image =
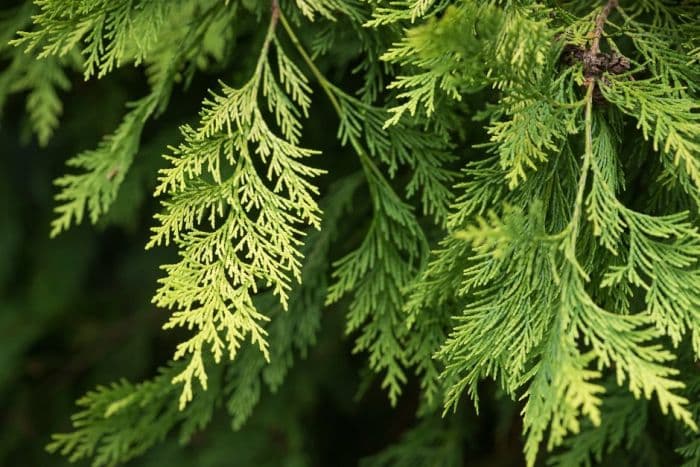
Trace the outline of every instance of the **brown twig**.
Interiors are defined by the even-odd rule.
[[[609,0],[597,17],[595,23],[595,27],[593,31],[593,39],[588,53],[592,55],[597,55],[600,51],[600,41],[604,31],[605,24],[609,15],[610,15],[613,10],[619,6],[619,0]]]

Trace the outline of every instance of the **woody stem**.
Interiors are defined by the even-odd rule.
[[[613,10],[619,6],[619,0],[609,0],[597,17],[595,23],[595,27],[593,31],[593,38],[589,52],[592,55],[597,55],[600,51],[600,42],[608,16],[610,15]]]

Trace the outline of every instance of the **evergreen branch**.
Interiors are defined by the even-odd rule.
[[[578,433],[568,438],[564,443],[566,450],[555,455],[549,460],[548,464],[564,467],[584,466],[589,467],[603,461],[604,455],[612,453],[616,448],[623,447],[629,450],[634,449],[640,440],[641,435],[647,424],[647,404],[643,401],[638,401],[626,395],[614,394],[605,398],[601,410],[605,415],[598,427],[591,423],[584,424]]]
[[[305,16],[312,21],[315,19],[315,15],[318,14],[323,17],[332,21],[336,20],[334,13],[339,12],[349,14],[352,10],[352,5],[347,4],[341,0],[295,0],[297,7],[302,13]]]
[[[683,95],[688,92],[697,92],[700,79],[700,72],[697,65],[697,60],[692,58],[692,52],[690,44],[683,44],[675,33],[675,29],[669,29],[661,27],[656,27],[638,22],[620,9],[620,13],[626,21],[627,26],[623,31],[626,36],[630,37],[644,62],[644,67],[650,70],[654,76],[660,78],[666,86]]]
[[[614,255],[622,257],[606,271],[600,283],[601,287],[641,287],[645,294],[646,312],[660,330],[677,346],[686,333],[690,333],[696,353],[700,323],[697,303],[700,298],[697,275],[700,270],[700,235],[685,213],[662,216],[651,216],[634,211],[626,207],[615,197],[614,179],[610,175],[609,160],[616,157],[611,134],[603,120],[597,122],[598,128],[596,157],[591,167],[593,178],[587,202],[589,216],[594,228],[594,235],[600,236],[602,244]]]
[[[55,57],[50,57],[43,60],[36,60],[19,50],[9,46],[10,40],[17,30],[25,27],[31,20],[31,16],[34,11],[33,5],[27,3],[14,10],[3,12],[0,18],[0,29],[4,31],[0,38],[0,57],[10,63],[0,75],[0,116],[6,100],[11,94],[27,92],[26,103],[26,109],[32,130],[41,146],[46,146],[57,127],[63,108],[59,95],[59,91],[66,91],[71,87],[71,83],[63,69],[64,64],[60,63]]]
[[[242,349],[241,354],[227,369],[225,386],[226,408],[231,416],[234,429],[242,427],[260,400],[262,382],[274,392],[280,387],[293,363],[295,352],[303,359],[315,341],[318,333],[328,287],[328,272],[331,266],[328,257],[332,244],[342,227],[341,221],[362,181],[361,174],[357,173],[338,181],[331,186],[328,194],[321,200],[320,205],[324,213],[322,228],[317,231],[311,231],[302,249],[304,257],[301,286],[293,290],[290,296],[289,309],[285,311],[279,304],[274,304],[274,298],[269,293],[257,299],[260,308],[268,308],[274,315],[267,328],[271,345],[269,363],[260,353],[249,347]]]
[[[82,173],[64,175],[54,182],[61,189],[55,198],[59,203],[54,210],[57,216],[51,223],[51,237],[55,236],[68,229],[71,225],[81,223],[87,212],[91,221],[94,225],[103,214],[107,212],[114,201],[133,161],[140,148],[142,132],[148,119],[164,109],[171,93],[176,71],[185,61],[192,60],[198,54],[201,39],[217,16],[220,6],[215,6],[202,13],[200,17],[190,20],[188,28],[182,31],[179,40],[174,49],[166,48],[161,60],[156,55],[150,69],[151,90],[148,95],[127,105],[131,109],[114,133],[104,138],[96,149],[83,152],[68,160],[67,166],[82,169]]]
[[[554,31],[548,24],[545,9],[534,6],[510,9],[503,9],[491,4],[470,1],[447,9],[439,20],[434,18],[425,24],[411,28],[407,36],[383,55],[382,59],[388,62],[403,64],[412,73],[397,77],[388,87],[400,91],[397,96],[402,103],[391,109],[393,115],[386,122],[385,127],[397,125],[404,116],[415,116],[417,112],[425,112],[425,117],[433,117],[439,104],[445,113],[444,107],[462,99],[462,95],[477,92],[489,85],[503,91],[500,108],[492,115],[490,150],[500,153],[502,166],[510,171],[509,176],[511,189],[526,178],[526,169],[535,169],[554,151],[569,128],[571,120],[569,104],[549,97],[552,90],[561,86],[561,81],[544,78],[544,71],[550,67]],[[518,76],[523,60],[533,61],[537,66],[527,76]]]
[[[57,128],[63,110],[63,106],[58,93],[70,89],[71,84],[60,63],[53,57],[37,61],[21,53],[17,53],[9,67],[0,80],[0,107],[8,94],[27,91],[26,108],[31,126],[40,146],[46,146]]]
[[[395,405],[406,378],[404,368],[407,362],[401,339],[405,332],[403,324],[401,290],[412,280],[412,274],[425,252],[424,235],[410,209],[395,193],[360,141],[356,122],[347,119],[352,114],[349,105],[364,106],[338,90],[322,75],[304,49],[286,18],[282,14],[281,22],[293,43],[331,102],[341,121],[339,133],[343,142],[347,141],[359,157],[368,184],[374,213],[368,231],[360,247],[334,264],[333,277],[337,280],[330,288],[326,303],[333,303],[349,292],[354,291],[355,295],[349,310],[347,332],[362,330],[353,351],[369,351],[370,367],[376,371],[386,371],[381,387],[388,389],[391,402]]]
[[[67,165],[85,170],[82,174],[67,174],[54,181],[60,191],[55,198],[60,204],[55,207],[56,216],[51,225],[51,236],[53,237],[68,229],[71,225],[81,223],[87,212],[93,225],[107,211],[114,200],[138,149],[143,128],[147,119],[155,109],[157,104],[154,93],[130,104],[132,108],[113,135],[106,137],[96,149],[81,153],[67,161]]]
[[[272,1],[268,26],[252,76],[243,86],[237,89],[223,85],[223,95],[214,94],[205,101],[198,128],[182,127],[185,142],[173,150],[170,168],[162,170],[157,194],[168,194],[171,198],[163,202],[165,212],[156,216],[160,225],[154,228],[149,247],[173,240],[179,248],[180,262],[164,267],[166,274],[154,299],[159,306],[176,309],[164,327],[194,327],[195,334],[177,347],[174,359],[189,358],[189,363],[173,382],[184,383],[179,405],[185,406],[193,397],[192,381],[196,379],[206,390],[207,378],[203,355],[209,350],[218,364],[225,353],[232,361],[238,353],[243,340],[248,336],[269,362],[267,333],[262,324],[270,318],[257,310],[252,297],[261,289],[268,287],[286,309],[292,281],[301,281],[301,225],[305,224],[318,228],[320,224],[319,210],[315,198],[319,190],[307,180],[323,172],[306,165],[303,160],[317,153],[297,146],[299,124],[295,106],[308,107],[308,89],[305,79],[277,46],[279,85],[269,64],[269,52],[281,14],[278,1]],[[283,136],[278,136],[266,122],[258,103],[261,94],[266,97],[269,109],[277,108],[276,119]],[[267,172],[263,178],[258,172],[256,159],[267,166]],[[222,176],[222,163],[228,166],[229,177]]]
[[[697,137],[700,132],[700,116],[698,112],[699,104],[691,97],[675,96],[655,79],[629,81],[610,77],[610,85],[603,86],[601,89],[605,98],[616,105],[620,110],[636,119],[645,139],[652,141],[654,150],[660,152],[662,157],[671,159],[676,166],[681,166],[696,187],[700,187],[700,142]]]
[[[354,352],[364,352],[394,405],[414,370],[422,388],[421,415],[453,409],[467,395],[479,409],[494,407],[482,380],[493,379],[502,393],[521,401],[525,462],[532,467],[545,451],[558,451],[548,459],[561,465],[589,465],[609,454],[646,447],[644,430],[660,422],[645,416],[653,398],[682,448],[677,450],[690,464],[698,459],[696,389],[690,376],[700,349],[700,139],[697,74],[700,51],[697,3],[650,0],[583,2],[404,0],[338,0],[252,1],[38,0],[33,22],[26,7],[0,26],[0,58],[9,65],[0,75],[0,105],[11,93],[26,92],[28,122],[42,144],[54,132],[62,109],[57,95],[70,84],[64,69],[82,53],[85,77],[101,77],[126,64],[144,65],[150,92],[131,104],[120,126],[97,147],[68,161],[78,172],[61,177],[52,236],[87,217],[94,223],[110,207],[139,148],[146,123],[166,109],[175,82],[190,83],[197,69],[212,70],[212,59],[242,82],[221,85],[204,99],[198,122],[181,126],[182,142],[169,150],[154,193],[163,199],[147,248],[173,243],[179,257],[166,266],[152,302],[171,311],[165,328],[187,328],[192,334],[175,348],[173,362],[156,377],[139,385],[123,381],[87,394],[70,432],[58,435],[49,449],[106,466],[134,458],[180,426],[183,441],[207,424],[215,408],[223,404],[237,429],[249,418],[266,387],[275,392],[298,355],[304,355],[317,338],[323,306],[344,308],[346,333],[354,333]],[[459,463],[471,448],[461,428],[425,422],[369,464]],[[334,185],[348,170],[347,162],[329,161],[329,175],[313,166],[317,151],[303,147],[304,119],[315,112],[308,75],[324,93],[339,122],[335,140],[355,155],[362,171]],[[358,74],[359,94],[352,94],[325,70]],[[258,44],[250,59],[229,60],[234,41]],[[338,261],[331,245],[338,232],[347,240]],[[355,205],[355,229],[342,227],[351,203]],[[453,162],[464,165],[459,184],[449,168]],[[24,30],[12,43],[23,49],[5,47],[17,28]],[[331,195],[322,205],[316,200],[328,185]],[[322,112],[311,119],[326,125]]]
[[[579,231],[584,203],[584,197],[587,184],[587,179],[593,159],[593,94],[595,87],[595,81],[588,81],[585,102],[584,141],[584,156],[575,197],[573,214],[567,227],[560,235],[565,235],[564,250],[567,259],[575,266],[587,281],[589,276],[580,266],[576,257],[576,243],[579,235]]]
[[[449,2],[445,0],[397,0],[399,1],[387,2],[390,6],[386,7],[378,6],[373,9],[372,14],[372,19],[368,21],[363,25],[366,27],[376,27],[393,24],[399,22],[409,21],[413,23],[417,20],[426,16],[431,12],[439,12],[445,9]]]
[[[173,362],[159,370],[158,376],[137,385],[122,380],[108,387],[99,387],[91,391],[77,402],[81,410],[73,416],[73,431],[56,435],[47,448],[51,452],[59,452],[73,461],[91,458],[95,466],[128,462],[179,427],[179,441],[184,444],[198,431],[207,426],[215,409],[223,402],[232,419],[234,429],[240,428],[250,416],[260,399],[261,385],[266,384],[273,392],[281,385],[296,356],[304,357],[315,340],[319,329],[329,269],[328,252],[341,227],[340,221],[360,183],[360,177],[353,175],[334,184],[321,202],[324,212],[323,229],[311,232],[303,248],[305,260],[302,273],[304,284],[290,295],[289,310],[285,311],[269,292],[255,296],[256,306],[268,309],[273,317],[266,327],[271,343],[271,358],[269,363],[255,348],[245,347],[236,360],[224,365],[216,365],[209,372],[209,390],[203,393],[198,393],[191,403],[179,410],[177,402],[180,395],[177,387],[171,383],[185,368],[185,361]],[[206,363],[211,364],[211,357],[206,355]]]
[[[170,381],[182,369],[179,363],[160,369],[158,376],[144,383],[133,384],[123,380],[106,387],[100,386],[79,399],[77,405],[82,409],[73,416],[73,432],[55,434],[46,449],[50,452],[59,452],[73,462],[91,457],[94,467],[109,466],[128,461],[142,454],[156,443],[161,442],[174,427],[180,425],[180,441],[184,443],[197,431],[208,424],[214,412],[218,393],[213,391],[203,395],[183,410],[179,410],[174,402],[177,391]],[[214,384],[221,378],[220,371],[211,375]]]
[[[594,175],[594,189],[601,190],[597,177],[600,173],[595,147],[593,106],[597,75],[584,76],[586,91],[583,127],[584,153],[568,223],[558,234],[548,235],[537,206],[525,217],[521,211],[506,209],[501,217],[492,214],[458,233],[459,238],[468,241],[473,251],[470,255],[473,266],[466,268],[459,293],[466,301],[460,320],[436,355],[446,363],[442,375],[447,387],[445,399],[447,408],[454,405],[464,390],[477,401],[476,384],[485,377],[493,377],[511,395],[528,382],[524,414],[525,450],[528,465],[534,465],[540,443],[549,431],[548,450],[561,444],[567,433],[579,431],[579,416],[588,416],[594,425],[601,424],[600,397],[604,390],[593,382],[602,373],[588,368],[596,361],[599,369],[615,365],[618,384],[627,377],[631,393],[648,398],[656,392],[663,412],[669,411],[690,428],[695,429],[695,423],[686,406],[688,401],[676,392],[684,385],[675,379],[677,371],[666,366],[673,354],[650,342],[665,334],[680,339],[681,329],[695,329],[694,313],[679,315],[672,310],[693,306],[695,292],[686,289],[680,294],[690,302],[670,304],[665,294],[695,280],[678,269],[659,274],[655,271],[644,272],[655,278],[663,277],[646,298],[650,312],[629,316],[608,312],[594,301],[584,284],[590,280],[589,269],[594,259],[593,252],[582,258],[577,243],[585,232],[583,221],[590,175]],[[653,244],[652,236],[678,235],[688,247],[673,265],[680,268],[694,267],[694,231],[685,231],[683,226],[672,226],[679,218],[650,220],[621,208],[623,220],[617,223],[605,222],[615,216],[615,209],[604,205],[612,201],[603,199],[591,208],[599,233],[605,229],[607,246],[614,248],[624,226],[629,228],[637,242],[629,256],[654,255],[659,247]],[[609,2],[596,17],[591,45],[584,55],[598,56],[603,25],[617,2]],[[582,335],[590,348],[587,352],[579,350],[575,337]],[[637,286],[646,282],[628,274],[627,280]],[[640,259],[633,268],[642,268],[650,259]],[[644,247],[638,238],[647,234]],[[612,190],[605,193],[617,202]],[[512,358],[519,352],[523,352],[523,358]]]
[[[120,0],[109,2],[94,0],[80,2],[67,8],[63,2],[52,0],[42,0],[37,3],[41,11],[32,18],[37,29],[30,31],[21,31],[18,38],[10,42],[16,46],[23,46],[28,53],[37,52],[38,59],[53,56],[63,57],[85,43],[80,52],[85,57],[84,74],[86,80],[92,76],[103,77],[114,69],[130,61],[140,64],[158,43],[163,25],[167,23],[166,18],[172,14],[178,2],[166,1]]]

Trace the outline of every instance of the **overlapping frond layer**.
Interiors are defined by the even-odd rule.
[[[166,110],[178,83],[191,84],[198,70],[219,72],[220,83],[203,101],[198,119],[181,118],[181,142],[168,149],[155,193],[162,200],[148,247],[172,245],[179,257],[165,267],[153,303],[172,311],[165,326],[191,333],[177,346],[173,363],[154,379],[139,385],[123,382],[87,394],[72,432],[58,436],[51,447],[77,459],[93,457],[98,465],[129,460],[181,423],[186,436],[207,422],[216,404],[224,404],[237,428],[251,415],[265,385],[275,390],[282,382],[296,352],[304,354],[315,339],[324,307],[345,313],[345,329],[394,404],[415,375],[424,395],[420,413],[448,412],[468,397],[481,407],[483,380],[492,380],[510,398],[520,402],[526,464],[533,466],[549,450],[556,465],[590,465],[608,452],[638,443],[654,409],[669,417],[688,463],[698,460],[696,387],[690,373],[700,355],[700,108],[699,100],[700,8],[694,1],[627,0],[547,2],[528,0],[270,0],[265,2],[200,0],[39,0],[13,13],[0,29],[0,57],[10,65],[0,76],[0,105],[10,93],[26,92],[30,127],[44,144],[55,130],[62,108],[58,95],[71,86],[69,67],[81,68],[84,78],[102,78],[127,65],[144,66],[149,91],[131,103],[120,125],[95,148],[69,159],[70,173],[59,178],[53,236],[88,218],[95,223],[111,208],[138,152],[149,121]],[[390,450],[367,461],[371,465],[438,460],[446,465],[459,462],[460,448],[436,449],[461,434],[428,418]],[[5,26],[23,31],[6,48]],[[304,130],[308,116],[320,130],[315,136]],[[311,103],[312,88],[326,95]]]
[[[186,369],[187,361],[172,362],[153,379],[137,384],[121,381],[107,387],[100,387],[90,392],[77,402],[81,410],[73,418],[73,431],[55,435],[48,449],[65,455],[74,461],[90,458],[98,466],[125,462],[142,453],[174,430],[179,430],[179,442],[186,443],[193,434],[206,426],[217,407],[223,405],[230,414],[232,426],[237,429],[243,425],[259,402],[265,385],[273,392],[283,383],[289,370],[297,357],[305,358],[318,336],[328,282],[328,272],[331,266],[328,255],[331,244],[342,228],[341,220],[361,182],[361,178],[356,173],[338,181],[319,203],[324,210],[323,230],[311,230],[301,251],[306,258],[302,271],[303,285],[290,293],[288,310],[284,309],[270,291],[255,297],[255,305],[268,311],[271,321],[263,325],[270,342],[270,362],[258,350],[249,346],[242,348],[236,360],[226,365],[215,365],[210,352],[202,359],[208,365],[208,391],[197,393],[193,400],[183,408],[178,408],[181,390],[171,382]]]
[[[581,431],[581,418],[588,418],[594,427],[605,423],[606,388],[599,382],[610,373],[636,397],[657,397],[662,412],[669,412],[693,431],[697,428],[678,369],[671,365],[678,354],[661,343],[667,337],[675,350],[688,339],[697,355],[700,255],[696,218],[684,212],[643,212],[648,206],[632,207],[624,194],[630,180],[625,172],[628,131],[622,128],[624,117],[634,118],[640,140],[649,140],[664,178],[653,182],[671,189],[670,177],[693,199],[696,192],[695,173],[698,154],[697,99],[691,81],[694,72],[668,51],[676,37],[646,35],[633,37],[642,61],[657,53],[665,59],[648,67],[649,79],[631,79],[627,59],[600,51],[600,39],[617,6],[623,11],[617,18],[634,23],[638,31],[662,27],[655,23],[644,25],[615,1],[577,18],[569,15],[562,24],[552,20],[564,12],[524,2],[462,2],[412,29],[384,58],[405,68],[392,84],[401,100],[389,125],[407,114],[432,116],[439,95],[458,100],[489,85],[499,90],[498,101],[487,108],[489,142],[481,146],[493,155],[469,166],[448,220],[449,236],[444,239],[410,295],[408,309],[417,323],[450,310],[455,324],[441,319],[446,341],[432,344],[443,369],[421,368],[426,389],[442,384],[447,409],[458,403],[464,393],[477,402],[479,382],[491,377],[511,396],[522,399],[527,464],[534,466],[542,441],[550,450],[562,444],[567,435]],[[690,28],[688,11],[678,24]],[[595,443],[607,443],[605,429]],[[573,39],[561,51],[563,37]]]

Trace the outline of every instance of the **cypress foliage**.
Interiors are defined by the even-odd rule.
[[[0,55],[7,65],[0,74],[0,106],[13,92],[25,95],[29,127],[42,146],[56,133],[71,76],[81,72],[85,80],[105,79],[131,66],[143,70],[144,95],[128,102],[121,122],[94,148],[68,158],[65,174],[57,179],[52,237],[87,220],[98,224],[118,200],[143,149],[142,133],[184,93],[201,97],[199,115],[179,118],[179,136],[167,142],[154,194],[159,201],[146,249],[174,248],[178,257],[164,266],[152,304],[169,311],[164,329],[182,328],[171,358],[152,379],[136,383],[123,380],[94,389],[80,399],[69,431],[54,435],[47,450],[99,466],[123,463],[141,455],[176,429],[185,443],[223,408],[236,429],[243,428],[262,396],[262,385],[276,391],[297,359],[305,357],[320,335],[323,310],[344,315],[345,331],[394,406],[415,380],[421,392],[417,424],[392,446],[363,461],[367,465],[461,465],[470,457],[463,444],[482,422],[453,412],[496,396],[514,401],[522,423],[522,458],[525,465],[590,465],[621,457],[624,465],[652,463],[640,450],[653,423],[663,427],[677,458],[689,465],[700,465],[698,360],[700,353],[700,2],[656,0],[558,1],[512,0],[34,0],[2,14]],[[317,114],[334,138],[318,139],[308,127]],[[200,86],[203,73],[220,80],[211,90]]]

